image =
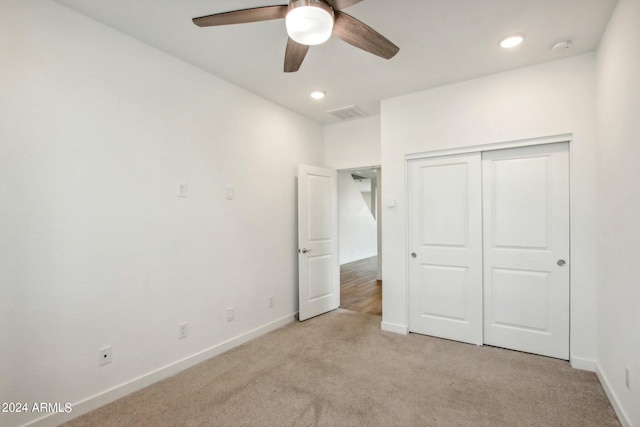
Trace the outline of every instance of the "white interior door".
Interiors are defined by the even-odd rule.
[[[480,180],[481,156],[479,152],[474,154],[429,158],[409,162],[409,247],[411,252],[409,260],[409,295],[410,331],[475,344],[482,344],[482,236],[481,185]]]
[[[298,204],[299,292],[299,319],[304,320],[338,308],[340,303],[340,291],[338,245],[337,176],[337,172],[333,170],[305,165],[300,165],[298,169]]]
[[[568,143],[554,144],[485,152],[482,159],[483,182],[484,242],[484,343],[492,345],[564,359],[569,359],[569,229],[569,176]]]

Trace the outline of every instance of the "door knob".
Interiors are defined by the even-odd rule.
[[[565,265],[566,263],[564,259],[560,259],[557,261],[557,265],[561,267]]]
[[[299,252],[303,253],[304,254],[312,251],[310,249],[302,248]]]
[[[414,252],[412,252],[411,255],[412,258],[416,258],[417,256],[418,255]]]

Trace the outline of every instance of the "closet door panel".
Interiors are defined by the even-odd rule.
[[[475,344],[482,344],[482,277],[481,174],[481,157],[479,153],[467,155],[429,158],[409,162],[409,279],[409,323],[411,331]]]
[[[564,359],[569,359],[569,177],[568,143],[561,143],[485,152],[482,159],[483,182],[484,298],[484,340],[486,344]]]

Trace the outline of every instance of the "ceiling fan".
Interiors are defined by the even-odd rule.
[[[390,59],[398,53],[399,48],[383,36],[368,26],[341,10],[361,2],[363,0],[290,0],[288,5],[269,6],[238,10],[220,13],[194,18],[193,22],[200,27],[216,26],[272,20],[284,18],[289,38],[287,44],[284,63],[284,72],[294,72],[298,71],[308,51],[310,46],[324,43],[333,35],[354,46],[385,59]]]

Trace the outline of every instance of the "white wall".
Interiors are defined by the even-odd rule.
[[[598,174],[599,284],[598,301],[599,317],[598,364],[601,379],[617,404],[619,413],[631,426],[640,426],[640,265],[638,261],[640,237],[640,170],[637,165],[640,154],[640,25],[640,0],[621,0],[611,19],[598,51],[598,107],[599,139]],[[625,385],[624,367],[630,368],[630,390]]]
[[[377,226],[370,209],[367,205],[360,190],[359,186],[353,179],[350,172],[338,172],[339,235],[340,255],[340,265],[375,256],[377,252]]]
[[[297,308],[295,181],[297,163],[322,164],[323,128],[312,122],[54,3],[46,0],[3,0],[0,4],[0,304],[0,402],[78,402],[188,358],[249,332],[291,319]],[[111,344],[114,363],[98,368],[98,348]],[[12,416],[0,414],[1,425],[16,425],[43,415]],[[177,180],[188,181],[188,198],[176,198]],[[190,337],[178,341],[178,323],[190,322]],[[225,186],[235,186],[235,201],[225,200]],[[226,323],[226,308],[234,305],[236,321]],[[268,308],[269,295],[275,296],[275,308]]]
[[[383,229],[383,329],[405,332],[408,325],[407,298],[407,276],[405,154],[480,145],[571,133],[573,137],[571,148],[572,234],[571,273],[571,355],[574,366],[594,369],[596,353],[596,236],[595,127],[595,56],[588,54],[473,80],[383,101],[381,118],[382,136],[382,168],[384,172],[382,225]],[[396,208],[386,207],[390,198],[396,200]]]
[[[367,166],[376,166],[381,164],[380,139],[380,115],[328,125],[324,127],[324,163],[326,167],[337,169],[350,169]]]
[[[374,216],[374,211],[371,209],[374,204],[375,192],[372,193],[372,189],[375,189],[376,185],[375,180],[367,179],[354,180],[353,181],[361,194],[367,206]]]
[[[376,166],[381,164],[381,132],[380,127],[381,119],[379,115],[361,119],[347,121],[325,126],[324,131],[324,163],[326,167],[336,169],[355,169],[361,167]],[[378,258],[378,280],[381,280],[382,256],[381,252],[382,242],[382,220],[380,214],[376,215],[378,243],[376,251]],[[377,188],[380,189],[382,185],[381,173],[379,171],[377,179]]]

